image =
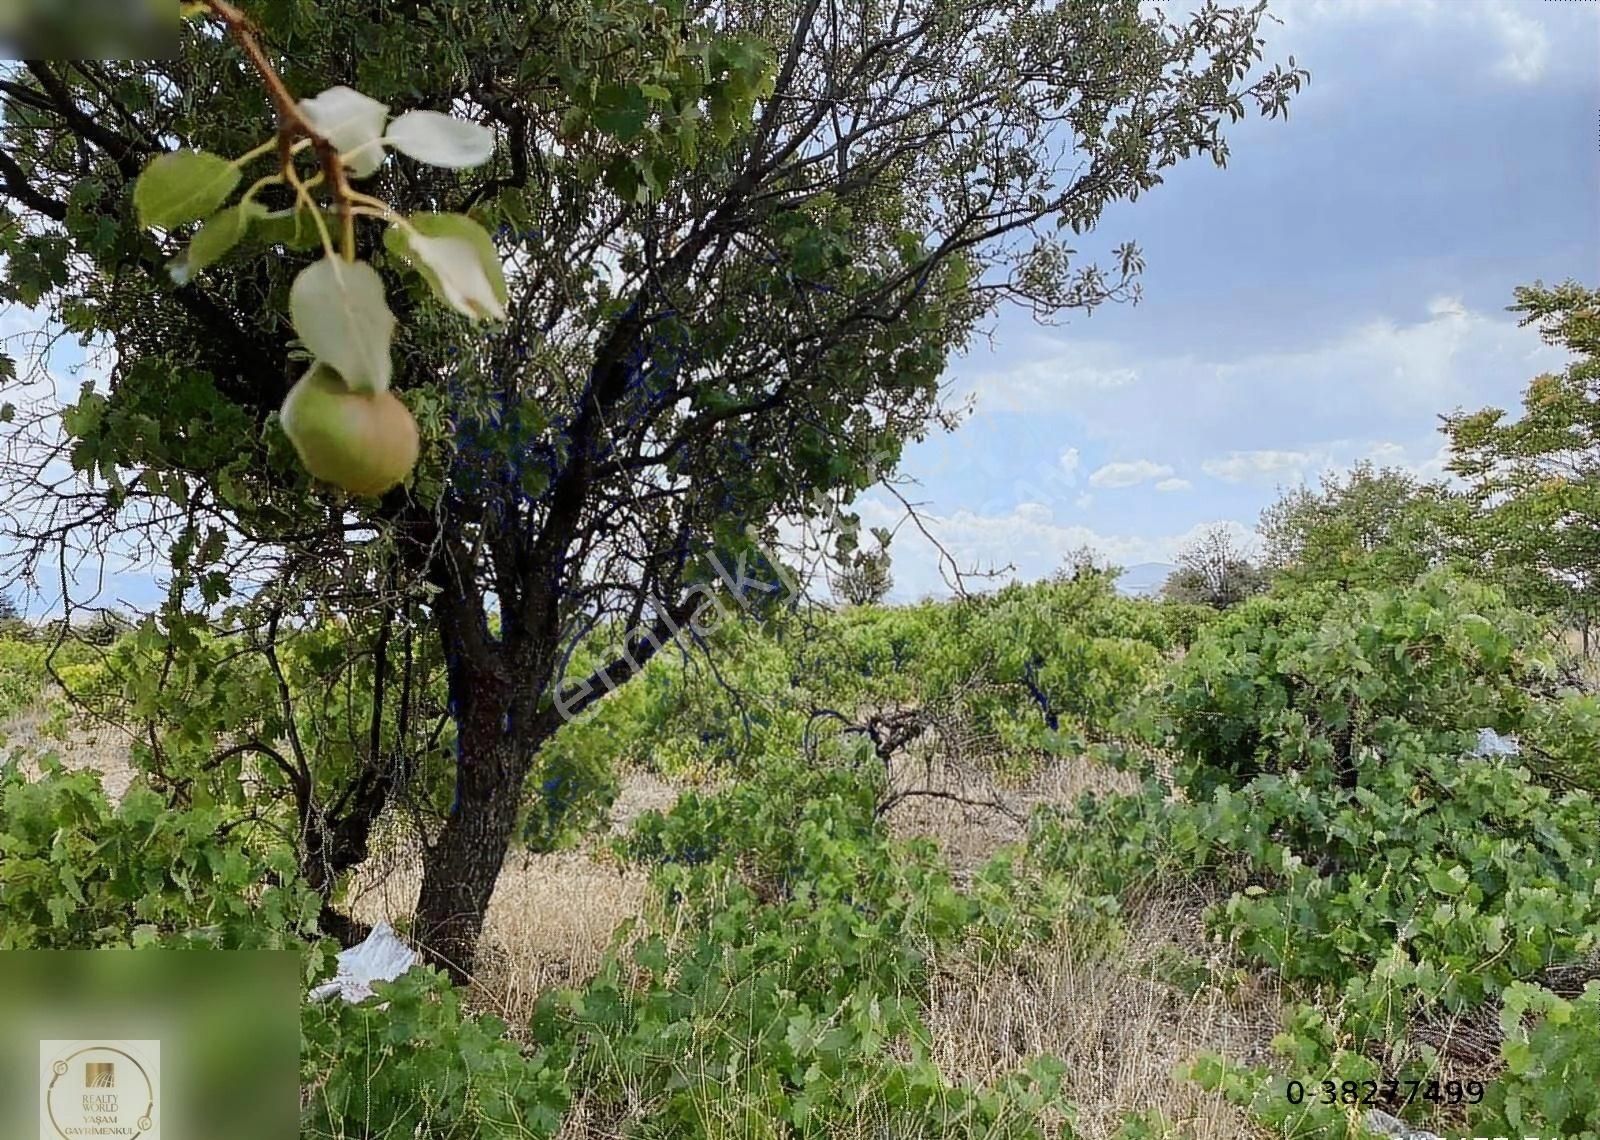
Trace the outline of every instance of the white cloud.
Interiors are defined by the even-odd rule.
[[[1136,364],[1141,378],[1138,389],[1083,392],[1061,423],[1079,439],[1092,440],[1112,453],[1158,454],[1177,467],[1259,450],[1311,453],[1301,464],[1314,468],[1324,460],[1322,440],[1407,439],[1427,434],[1437,443],[1438,416],[1459,407],[1514,406],[1529,380],[1544,371],[1558,371],[1570,361],[1570,353],[1541,343],[1537,329],[1520,327],[1512,315],[1468,308],[1457,296],[1419,297],[1416,315],[1409,320],[1386,315],[1311,335],[1306,343],[1262,350],[1243,345],[1235,355],[1208,358],[1194,355],[1145,356],[1134,342],[1118,347],[1121,363]],[[1005,425],[1012,433],[1051,422],[1042,414]]]
[[[1202,471],[1225,482],[1269,486],[1313,481],[1313,477],[1342,473],[1364,461],[1381,468],[1399,469],[1424,482],[1447,478],[1446,465],[1449,458],[1449,445],[1430,438],[1410,446],[1390,440],[1376,441],[1331,440],[1303,450],[1274,450],[1238,451],[1202,463]]]
[[[1186,491],[1192,489],[1192,483],[1186,479],[1174,477],[1163,479],[1155,484],[1154,489],[1159,492],[1168,493]]]
[[[955,396],[975,395],[980,408],[993,412],[1035,412],[1072,409],[1085,393],[1114,391],[1134,385],[1139,379],[1138,369],[1118,361],[1119,351],[1116,345],[1086,340],[1070,342],[1057,337],[1036,334],[1024,337],[1007,355],[1013,359],[1004,366],[977,369],[961,364],[954,370],[957,377]]]
[[[1517,83],[1528,84],[1538,81],[1544,74],[1550,56],[1550,43],[1543,27],[1522,13],[1502,4],[1490,6],[1484,13],[1484,19],[1494,30],[1499,37],[1504,54],[1494,67],[1496,73]]]
[[[1081,461],[1081,457],[1078,449],[1074,447],[1069,449],[1060,456],[1059,465],[1065,476],[1066,482],[1070,484],[1075,482]]]
[[[1113,462],[1103,465],[1089,476],[1090,484],[1097,487],[1124,488],[1173,475],[1173,468],[1147,460]]]
[[[1174,562],[1179,552],[1215,525],[1222,525],[1242,548],[1254,554],[1260,547],[1252,525],[1235,520],[1206,521],[1169,535],[1143,536],[1108,533],[1086,526],[1054,520],[1036,504],[1024,503],[998,515],[959,510],[943,516],[922,512],[923,523],[963,573],[1013,567],[992,579],[973,577],[966,582],[969,590],[987,589],[1012,581],[1038,580],[1059,568],[1070,554],[1086,544],[1112,562],[1126,567],[1151,562]],[[899,526],[891,549],[896,586],[892,599],[906,601],[931,594],[942,597],[950,593],[940,569],[941,555],[913,525]],[[905,518],[903,506],[867,495],[855,504],[865,524],[895,528]]]
[[[1207,460],[1201,464],[1203,472],[1226,482],[1277,482],[1288,476],[1303,477],[1307,471],[1326,461],[1326,456],[1302,451],[1264,449],[1252,451],[1233,451],[1223,458]]]
[[[1303,54],[1310,40],[1358,29],[1376,34],[1412,33],[1420,44],[1432,42],[1441,28],[1464,33],[1487,42],[1490,74],[1518,84],[1531,84],[1543,78],[1550,62],[1551,42],[1546,23],[1530,14],[1534,7],[1524,0],[1365,0],[1298,0],[1273,12],[1281,18],[1291,49]]]

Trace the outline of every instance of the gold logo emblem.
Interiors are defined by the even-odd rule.
[[[41,1041],[41,1077],[40,1140],[87,1140],[91,1137],[131,1140],[159,1140],[159,1041]]]
[[[85,1062],[85,1088],[115,1088],[115,1064],[108,1062]]]

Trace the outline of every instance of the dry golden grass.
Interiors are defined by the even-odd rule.
[[[964,880],[1005,845],[1025,839],[1027,815],[1040,804],[1070,805],[1085,793],[1110,794],[1135,792],[1139,785],[1138,777],[1088,762],[1072,762],[1050,765],[1020,787],[1003,787],[981,773],[945,765],[934,759],[897,762],[891,777],[894,792],[912,792],[885,815],[889,832],[899,838],[926,837],[936,841],[958,880]],[[1006,810],[982,805],[998,801]]]
[[[1154,897],[1130,917],[1126,934],[1109,946],[1080,931],[1064,930],[1049,944],[1004,967],[980,971],[960,962],[938,973],[929,1004],[936,1060],[947,1075],[977,1082],[998,1077],[1045,1053],[1066,1063],[1065,1096],[1078,1107],[1077,1132],[1088,1139],[1112,1136],[1125,1113],[1155,1109],[1195,1140],[1233,1140],[1257,1134],[1244,1115],[1225,1100],[1185,1079],[1180,1072],[1202,1051],[1215,1051],[1246,1062],[1263,1062],[1278,1024],[1280,996],[1272,983],[1248,977],[1229,987],[1212,980],[1184,986],[1174,979],[1172,962],[1182,957],[1185,972],[1226,976],[1226,955],[1195,938],[1196,914],[1191,901]]]
[[[124,730],[96,724],[69,711],[59,737],[50,730],[57,705],[45,694],[0,727],[0,742],[21,755],[23,771],[31,777],[37,776],[39,769],[33,757],[53,752],[69,770],[91,769],[100,772],[104,789],[112,800],[120,799],[137,773],[130,760],[130,739]]]
[[[646,876],[639,870],[615,866],[594,844],[583,850],[543,854],[515,853],[503,868],[487,914],[472,998],[512,1021],[524,1019],[541,993],[553,986],[578,985],[594,975],[620,924],[641,914],[645,899]],[[347,910],[359,922],[403,924],[414,911],[421,880],[420,855],[414,845],[403,842],[379,843],[381,851],[361,869],[351,887]],[[670,806],[678,791],[646,773],[629,777],[612,811],[612,832],[621,831],[643,811]]]
[[[1151,896],[1129,911],[1125,932],[1109,946],[1100,932],[1064,927],[1052,941],[1004,968],[983,968],[958,960],[940,964],[929,1000],[935,1060],[950,1078],[985,1082],[1015,1071],[1034,1055],[1053,1054],[1067,1065],[1066,1097],[1078,1107],[1077,1132],[1090,1140],[1112,1135],[1125,1113],[1155,1109],[1196,1140],[1236,1140],[1257,1134],[1240,1110],[1182,1077],[1179,1070],[1207,1050],[1254,1064],[1267,1061],[1282,1002],[1275,984],[1230,970],[1228,949],[1206,941],[1199,917],[1209,899],[1202,888],[1189,893]],[[893,834],[933,838],[962,878],[1007,844],[1022,839],[1024,828],[1012,815],[935,797],[904,800],[887,818]],[[1043,803],[1070,805],[1085,793],[1110,794],[1134,792],[1138,777],[1082,760],[1052,765],[1020,788],[998,791],[980,776],[957,776],[936,766],[895,774],[900,787],[916,783],[969,800],[999,795],[1016,815]]]

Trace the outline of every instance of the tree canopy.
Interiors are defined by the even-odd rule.
[[[1444,419],[1452,450],[1450,469],[1467,481],[1475,518],[1462,536],[1468,554],[1523,604],[1559,611],[1582,628],[1585,638],[1600,608],[1600,291],[1570,281],[1552,289],[1541,284],[1518,288],[1512,311],[1523,314],[1523,324],[1538,323],[1544,341],[1568,349],[1576,358],[1563,372],[1535,377],[1524,392],[1522,415],[1511,421],[1499,407],[1456,413]]]
[[[475,4],[259,0],[244,9],[257,50],[206,0],[172,61],[21,63],[0,79],[3,299],[42,307],[64,329],[108,350],[109,377],[64,409],[28,405],[10,429],[6,527],[21,544],[10,576],[26,580],[117,537],[171,562],[170,599],[143,636],[168,657],[198,651],[208,622],[235,630],[271,677],[283,631],[328,614],[346,623],[346,668],[360,669],[371,729],[340,790],[319,790],[315,741],[283,758],[303,828],[333,877],[365,853],[365,837],[428,731],[409,706],[426,638],[446,672],[456,793],[430,835],[416,935],[439,959],[464,972],[515,820],[517,793],[549,736],[718,605],[757,610],[786,601],[776,524],[846,510],[827,540],[843,556],[855,545],[849,501],[895,466],[904,444],[943,422],[939,382],[946,360],[1004,303],[1021,303],[1043,319],[1135,297],[1142,256],[1130,241],[1107,248],[1095,230],[1105,208],[1149,191],[1184,157],[1228,158],[1223,126],[1253,111],[1277,117],[1307,77],[1292,61],[1257,74],[1265,6],[1205,7],[1180,24],[1131,0],[733,4],[488,0]],[[377,273],[397,327],[387,385],[418,425],[419,457],[407,481],[375,497],[332,492],[307,474],[278,414],[288,392],[328,349],[295,311],[294,285],[320,255],[322,229]],[[349,101],[342,88],[401,114],[430,113],[477,124],[493,137],[492,158],[476,170],[418,161],[425,137],[369,170],[328,121],[293,150],[292,99]],[[355,227],[336,199],[346,175],[402,218],[461,214],[490,233],[507,290],[454,297],[374,228]],[[207,217],[225,252],[133,188],[143,172],[180,150],[283,165],[279,180],[245,187],[266,216]],[[319,176],[336,200],[310,210],[291,183]],[[598,629],[621,631],[604,655],[576,652]],[[494,321],[486,335],[462,311]]]
[[[1377,466],[1364,460],[1342,476],[1325,474],[1319,491],[1302,486],[1287,491],[1262,513],[1258,528],[1266,547],[1265,565],[1269,570],[1309,582],[1329,581],[1348,586],[1373,586],[1388,582],[1408,582],[1443,559],[1450,539],[1445,520],[1453,509],[1447,489],[1440,483],[1424,483],[1404,469]]]

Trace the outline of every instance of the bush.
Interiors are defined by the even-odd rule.
[[[570,1057],[571,1077],[598,1110],[644,1115],[640,1136],[683,1137],[761,1136],[820,1137],[850,1134],[866,1114],[899,1137],[1043,1138],[1068,1110],[1058,1099],[1061,1068],[1046,1058],[987,1086],[965,1086],[942,1077],[929,1055],[930,1038],[922,1018],[933,954],[973,947],[990,954],[1048,931],[1056,902],[1048,887],[1001,859],[984,871],[969,892],[958,891],[928,843],[897,844],[875,818],[871,783],[848,771],[789,768],[713,797],[687,796],[669,812],[645,815],[620,849],[654,867],[660,924],[644,931],[625,958],[614,955],[587,988],[546,995],[533,1030],[546,1053]]]
[[[293,854],[284,847],[253,848],[232,821],[216,810],[174,811],[140,782],[131,786],[115,806],[106,799],[97,773],[67,772],[53,756],[42,759],[43,778],[28,782],[15,759],[0,766],[0,949],[73,949],[160,944],[235,949],[302,947],[315,933],[320,900],[296,879]],[[262,883],[271,874],[279,885]]]
[[[306,1006],[303,1013],[302,1080],[311,1094],[300,1132],[305,1140],[343,1140],[355,1136],[431,1137],[440,1140],[466,1140],[477,1137],[548,1137],[556,1134],[571,1098],[563,1072],[529,1056],[507,1035],[505,1023],[491,1015],[474,1016],[463,1009],[460,995],[440,972],[418,967],[394,982],[376,985],[377,999],[353,1005],[340,1000]]]
[[[1398,733],[1424,733],[1446,754],[1466,747],[1481,727],[1514,734],[1534,706],[1534,695],[1554,674],[1540,621],[1508,606],[1498,590],[1439,571],[1401,589],[1342,593],[1327,585],[1250,600],[1204,631],[1175,674],[1168,700],[1174,745],[1187,761],[1179,777],[1185,789],[1202,798],[1219,785],[1240,786],[1259,774],[1301,771],[1313,780],[1355,786],[1355,758],[1364,748],[1383,748]]]
[[[1510,1134],[1559,1136],[1567,1140],[1600,1140],[1600,981],[1590,981],[1581,996],[1568,1000],[1541,988],[1520,983],[1506,989],[1501,1019],[1505,1039],[1501,1051],[1506,1073],[1491,1088],[1474,1129]]]

